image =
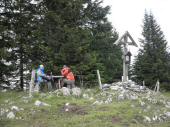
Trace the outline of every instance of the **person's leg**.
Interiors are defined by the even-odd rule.
[[[63,87],[68,87],[68,81],[65,77],[63,80]]]
[[[71,89],[71,84],[70,80],[66,79],[64,79],[64,83],[68,86],[65,86],[70,89]]]
[[[35,84],[34,91],[35,92],[39,92],[40,88],[40,82],[38,82]]]
[[[48,87],[48,91],[51,91],[52,89],[52,85],[50,81],[48,82],[47,83]]]
[[[74,88],[75,86],[75,81],[73,80],[67,80],[67,84],[68,84],[70,89]]]
[[[72,83],[72,88],[75,88],[75,80],[73,80]]]

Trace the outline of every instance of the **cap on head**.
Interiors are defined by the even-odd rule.
[[[64,65],[63,64],[63,68],[66,68],[68,66]]]
[[[39,65],[39,68],[43,70],[44,69],[44,65]]]

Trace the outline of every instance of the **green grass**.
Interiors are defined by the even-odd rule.
[[[23,120],[15,120],[17,119],[11,120],[4,117],[0,117],[0,127],[147,127],[170,127],[170,121],[166,121],[161,123],[157,122],[158,123],[144,123],[142,119],[141,114],[149,115],[151,112],[142,112],[141,108],[137,102],[138,101],[121,101],[119,102],[115,100],[110,104],[96,105],[92,105],[93,101],[86,100],[81,97],[77,98],[72,96],[66,97],[62,96],[58,96],[54,94],[49,94],[45,93],[43,96],[40,94],[35,94],[33,98],[29,99],[28,103],[25,103],[22,98],[24,96],[28,96],[28,93],[10,91],[12,92],[0,93],[0,108],[10,109],[14,104],[20,108],[24,108],[24,111],[16,112],[16,117],[21,117]],[[82,108],[85,114],[78,114],[74,112],[63,112],[62,109],[67,102],[78,106]],[[50,107],[36,107],[33,103],[37,100],[39,100],[47,103],[51,105]],[[153,111],[159,108],[159,104],[157,107],[152,107]],[[9,103],[6,103],[5,100],[9,100]],[[133,104],[135,107],[130,106]],[[97,91],[92,91],[95,93]]]

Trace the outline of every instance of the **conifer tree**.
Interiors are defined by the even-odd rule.
[[[160,82],[168,82],[169,80],[169,73],[168,58],[167,45],[167,41],[165,40],[163,32],[162,32],[160,27],[156,21],[152,13],[149,13],[148,15],[147,11],[144,16],[143,27],[142,36],[143,34],[143,39],[140,40],[142,48],[141,48],[137,57],[136,56],[136,61],[134,65],[134,76],[136,81],[141,82],[144,80],[146,84],[147,85],[153,87],[155,84],[158,79]]]

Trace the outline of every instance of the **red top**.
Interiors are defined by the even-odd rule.
[[[62,76],[67,77],[65,76],[69,73],[70,69],[71,68],[65,67],[61,70],[61,72]]]
[[[74,76],[69,67],[66,67],[62,69],[61,72],[62,76],[63,76],[69,80],[75,80]]]

